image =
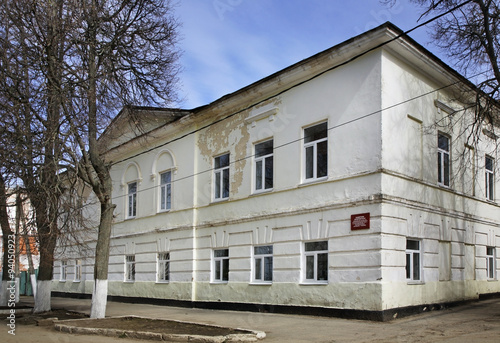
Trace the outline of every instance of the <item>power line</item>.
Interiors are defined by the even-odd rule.
[[[330,131],[344,126],[367,118],[377,114],[397,107],[424,97],[460,83],[460,80],[433,90],[411,98],[372,112],[336,125],[328,128],[326,130]],[[210,168],[183,177],[172,180],[169,184],[174,184],[181,181],[210,172],[214,172],[215,168]],[[307,137],[303,137],[287,142],[277,146],[273,147],[273,152],[286,146],[302,141]],[[151,190],[157,189],[163,185],[159,184],[151,187],[139,189],[136,193],[140,193]],[[252,154],[231,162],[230,165],[238,163],[245,160],[253,158],[256,154]],[[113,201],[128,196],[128,194],[123,194],[112,198]],[[465,111],[470,108],[476,105],[472,105],[456,111],[457,112]],[[476,77],[482,73],[475,75]]]
[[[253,107],[277,97],[287,92],[321,76],[331,71],[346,65],[358,59],[363,56],[384,46],[405,36],[419,28],[424,26],[450,13],[471,2],[473,0],[468,0],[456,6],[451,9],[432,18],[408,30],[403,32],[387,41],[379,44],[365,51],[360,53],[341,63],[331,67],[309,78],[287,88],[271,96],[251,104],[244,108],[234,112],[226,116],[185,134],[161,144],[128,157],[111,163],[113,165],[124,162],[150,152],[167,145],[180,140],[208,128],[234,116],[250,109]]]
[[[170,140],[166,142],[123,159],[113,162],[112,165],[124,162],[155,150],[208,128],[260,104],[281,95],[322,75],[338,68],[346,65],[367,54],[384,46],[405,36],[419,28],[424,26],[446,15],[471,2],[471,0],[462,3],[449,10],[434,17],[408,30],[403,32],[387,41],[379,44],[365,51],[360,53],[341,63],[331,67],[311,77],[285,89],[273,95],[245,107],[226,116],[176,138]],[[401,105],[436,92],[454,85],[461,82],[458,81],[426,93],[373,112],[361,116],[337,125],[328,128],[329,131],[369,117],[381,112]],[[215,168],[210,168],[176,179],[172,180],[171,184],[185,180],[205,173],[212,172]],[[303,137],[280,145],[273,148],[275,150],[301,141],[305,138]],[[256,155],[252,154],[231,162],[230,165],[252,158]],[[141,189],[136,192],[140,193],[158,188],[162,185],[157,185],[150,187]],[[124,194],[111,198],[114,200],[127,196],[129,194]]]

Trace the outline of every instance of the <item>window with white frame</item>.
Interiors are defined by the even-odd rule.
[[[486,247],[486,257],[487,261],[486,265],[487,269],[487,278],[490,279],[495,279],[496,277],[495,254],[495,247]]]
[[[60,281],[65,281],[67,277],[67,262],[66,260],[62,260],[61,262],[60,260]]]
[[[254,282],[272,282],[273,278],[273,248],[272,244],[267,246],[258,246],[254,247]]]
[[[439,132],[438,137],[438,184],[442,186],[450,186],[450,141],[449,137]]]
[[[136,217],[137,203],[137,182],[133,182],[128,184],[128,201],[127,216],[128,218],[132,218]]]
[[[407,239],[406,244],[406,279],[409,281],[421,281],[421,243],[419,240]]]
[[[76,281],[80,281],[82,277],[82,263],[81,259],[76,259],[75,262],[75,271],[74,280]]]
[[[273,188],[273,140],[269,140],[255,145],[255,191],[261,191],[271,189]]]
[[[135,265],[135,255],[126,255],[125,258],[125,281],[126,281],[130,282],[135,281],[135,272],[136,274]]]
[[[171,171],[167,171],[160,174],[160,210],[165,211],[171,209]]]
[[[304,246],[305,268],[305,276],[304,278],[306,282],[311,282],[326,283],[328,280],[328,241],[319,241],[317,242],[306,242]]]
[[[158,253],[157,264],[157,282],[169,282],[170,278],[170,253],[166,252],[164,253]]]
[[[214,251],[213,264],[213,282],[227,282],[229,273],[229,249],[218,249]]]
[[[313,180],[326,177],[328,172],[328,131],[327,122],[325,122],[320,124],[304,129],[304,176],[306,180]]]
[[[494,199],[494,160],[491,156],[486,156],[485,159],[485,182],[486,198],[489,200],[493,201]]]
[[[230,171],[229,173],[230,157],[228,153],[223,155],[219,156],[214,159],[214,199],[217,200],[227,199],[229,196],[229,179]]]

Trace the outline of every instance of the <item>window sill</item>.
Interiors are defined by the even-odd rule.
[[[414,280],[416,281],[411,280],[407,280],[407,284],[410,285],[424,285],[425,283],[424,281]]]
[[[228,284],[228,281],[211,281],[210,284],[213,285],[224,285]]]
[[[158,214],[167,213],[171,211],[171,209],[162,209],[157,211]]]
[[[159,284],[168,284],[171,282],[169,281],[157,281],[154,283]]]
[[[304,286],[323,286],[328,285],[328,281],[307,281],[299,283],[299,285]]]
[[[272,192],[275,189],[271,188],[270,189],[260,190],[254,190],[252,194],[250,195],[255,196],[268,193]]]
[[[134,284],[135,282],[135,280],[125,280],[124,283],[129,284]]]
[[[79,283],[82,281],[80,280],[74,280],[73,283]]]
[[[227,198],[219,199],[215,199],[210,203],[215,204],[223,202],[229,201],[229,197]]]
[[[253,281],[255,282],[250,282],[249,285],[256,286],[270,286],[272,285],[272,281]]]
[[[135,215],[134,217],[128,217],[124,219],[126,220],[131,220],[136,219]]]
[[[325,176],[325,177],[313,179],[308,179],[302,180],[301,184],[299,184],[299,188],[301,186],[306,186],[317,183],[323,182],[328,180],[328,176]]]
[[[60,283],[65,283],[67,281],[65,280],[59,280]]]

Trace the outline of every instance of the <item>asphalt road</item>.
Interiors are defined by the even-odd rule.
[[[135,315],[153,318],[181,320],[185,321],[220,325],[232,327],[265,331],[267,336],[262,342],[411,342],[500,343],[500,298],[478,301],[443,310],[429,312],[388,322],[376,322],[307,316],[194,309],[148,305],[108,302],[107,316]],[[17,325],[15,337],[7,333],[9,329],[4,323],[0,329],[0,342],[61,343],[119,343],[136,342],[132,339],[77,335],[57,332],[47,327]],[[90,309],[90,300],[59,298],[52,298],[52,307],[88,313]],[[24,298],[22,302],[31,302],[30,298]]]

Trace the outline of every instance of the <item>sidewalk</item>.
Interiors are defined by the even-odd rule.
[[[264,331],[267,336],[262,342],[455,342],[500,342],[500,299],[496,298],[467,304],[449,309],[425,313],[389,322],[376,322],[307,316],[196,309],[139,304],[108,302],[106,316],[134,315],[162,319],[169,319],[226,326],[230,327]],[[90,300],[52,297],[52,308],[59,308],[86,313],[90,313]],[[33,304],[32,297],[22,297],[22,304]],[[130,341],[121,339],[122,342]]]

